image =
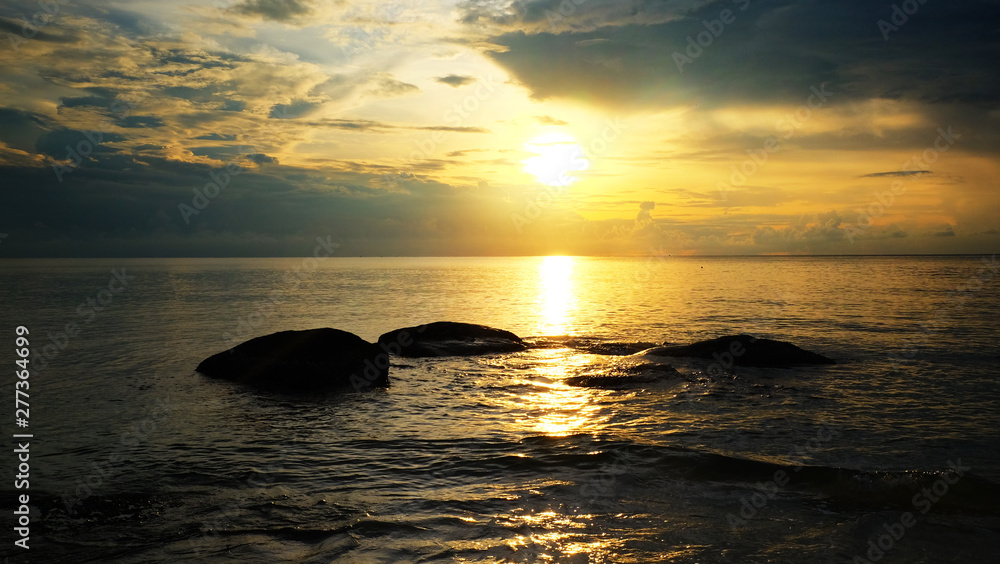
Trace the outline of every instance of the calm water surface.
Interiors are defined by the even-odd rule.
[[[337,258],[314,264],[302,259],[221,259],[0,261],[0,319],[12,345],[17,324],[30,327],[35,371],[31,377],[31,497],[34,517],[30,552],[3,547],[11,562],[846,562],[988,562],[1000,551],[1000,395],[998,391],[1000,295],[995,258],[989,257],[788,258]],[[242,340],[280,330],[336,326],[372,341],[387,330],[439,320],[479,323],[511,330],[539,346],[519,354],[393,361],[391,388],[374,393],[310,400],[257,393],[195,374],[199,361]],[[587,354],[580,346],[602,342],[681,343],[735,333],[787,340],[840,361],[834,366],[791,369],[743,369],[710,375],[705,361]],[[661,382],[615,390],[567,386],[569,376],[662,372]],[[103,292],[123,268],[126,287]],[[3,510],[14,510],[10,483],[3,492]],[[895,527],[908,511],[916,524]],[[661,365],[666,359],[681,372],[674,376]],[[62,336],[68,323],[76,324],[76,336]],[[17,433],[11,412],[4,428]]]

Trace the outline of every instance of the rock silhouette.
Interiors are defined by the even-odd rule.
[[[725,368],[732,365],[756,367],[790,367],[794,366],[836,364],[834,360],[819,354],[804,350],[790,343],[768,339],[758,338],[747,335],[733,335],[697,342],[684,346],[671,345],[652,348],[638,354],[645,355],[671,357],[684,357],[714,359]]]
[[[324,392],[338,390],[364,391],[371,388],[388,386],[388,358],[379,347],[349,332],[330,328],[322,328],[300,331],[284,331],[252,339],[206,359],[195,369],[206,376],[237,382],[264,389],[289,392]]]
[[[511,332],[480,325],[452,322],[435,322],[429,324],[399,329],[381,335],[378,340],[380,348],[390,353],[405,357],[422,357],[461,356],[523,351],[527,348],[521,338]]]

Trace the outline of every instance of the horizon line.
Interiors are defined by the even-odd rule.
[[[673,254],[624,255],[570,254],[557,253],[549,254],[514,255],[332,255],[318,258],[326,259],[331,258],[540,258],[560,256],[578,258],[679,258],[687,259],[698,258],[843,258],[852,257],[856,258],[887,257],[970,257],[997,254],[994,252],[986,253],[919,253],[897,254],[700,254],[693,255]],[[245,259],[314,258],[309,256],[293,255],[172,255],[153,256],[122,255],[118,256],[21,256],[0,257],[0,260],[72,260],[115,259]]]

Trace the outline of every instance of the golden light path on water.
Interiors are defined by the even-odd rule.
[[[596,432],[605,421],[607,417],[601,417],[595,391],[587,388],[567,385],[562,380],[576,373],[576,369],[588,364],[587,355],[571,354],[567,349],[544,349],[537,351],[538,357],[535,371],[546,380],[534,382],[537,390],[523,398],[526,410],[527,422],[532,430],[536,433],[548,436],[565,436],[583,432]]]
[[[550,256],[544,258],[539,266],[539,307],[542,314],[541,322],[537,334],[543,336],[551,336],[564,335],[566,331],[567,314],[575,308],[575,298],[573,280],[573,271],[574,261],[573,257],[559,256]]]
[[[565,385],[562,380],[577,373],[579,369],[589,362],[588,355],[574,354],[567,348],[537,349],[533,353],[536,373],[544,378],[533,382],[538,390],[523,398],[527,417],[525,421],[534,432],[549,436],[564,436],[586,431],[592,431],[599,422],[595,420],[600,407],[594,401],[594,391],[585,388]],[[543,258],[538,267],[539,283],[538,305],[541,314],[537,331],[538,336],[565,336],[569,329],[569,317],[576,307],[576,295],[573,281],[574,271],[574,258],[565,256],[550,256]]]
[[[565,437],[583,433],[597,433],[610,419],[610,414],[602,413],[599,398],[603,391],[568,385],[563,382],[566,378],[576,375],[594,361],[591,355],[578,353],[567,347],[534,348],[528,353],[533,374],[524,380],[531,385],[531,390],[508,399],[506,408],[517,415],[512,421],[512,430],[534,436]],[[624,542],[610,538],[595,538],[587,531],[594,516],[583,511],[569,513],[550,507],[535,507],[525,506],[512,512],[493,515],[493,521],[527,532],[501,543],[518,552],[533,551],[540,561],[570,561],[574,562],[607,561]],[[573,257],[551,256],[542,259],[538,266],[538,289],[537,304],[539,315],[535,335],[545,337],[562,336],[572,333],[571,317],[577,306]]]

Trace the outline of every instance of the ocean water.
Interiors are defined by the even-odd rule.
[[[13,546],[15,454],[7,449],[1,507],[7,524],[2,553],[11,562],[61,563],[100,562],[992,562],[1000,552],[1000,283],[995,257],[534,258],[335,258],[316,263],[302,259],[0,260],[0,315],[5,363],[11,367],[17,325],[30,329],[30,427],[16,428],[13,404],[4,411],[7,434],[30,432],[30,551]],[[256,392],[194,373],[201,359],[252,337],[286,329],[336,327],[370,340],[391,329],[441,320],[479,323],[514,331],[536,346],[524,352],[463,358],[393,359],[388,390],[326,398],[301,398]],[[710,371],[708,361],[589,354],[587,346],[603,343],[683,343],[735,333],[785,340],[836,359],[837,365],[790,369],[734,368]],[[568,386],[573,375],[662,374],[659,382],[611,389]],[[2,382],[14,396],[13,366]]]

